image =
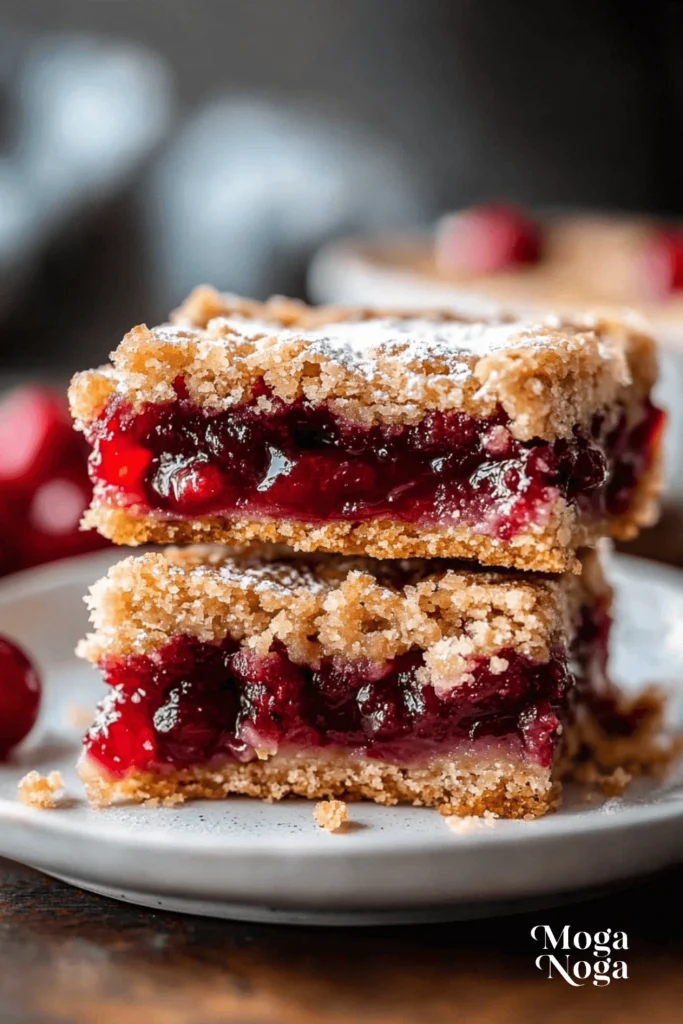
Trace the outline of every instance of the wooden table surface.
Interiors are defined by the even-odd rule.
[[[477,922],[375,929],[313,929],[233,923],[148,911],[86,893],[0,860],[0,1023],[5,1024],[224,1024],[363,1024],[458,1024],[565,1024],[618,1024],[683,1021],[683,928],[675,899],[682,891],[683,869],[667,872],[604,897],[547,911]],[[594,932],[607,928],[627,931],[629,978],[606,986],[573,988],[560,978],[546,979],[533,965],[539,951],[529,932],[532,926],[539,923]]]

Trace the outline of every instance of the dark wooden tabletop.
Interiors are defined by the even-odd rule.
[[[655,1024],[683,1021],[683,931],[678,903],[683,887],[683,869],[668,872],[596,899],[536,913],[473,922],[375,929],[312,929],[225,922],[144,910],[92,895],[0,860],[0,1021],[4,1024],[223,1024],[350,1024],[363,1021],[372,1024],[544,1024],[548,1023]],[[630,976],[604,987],[571,987],[559,976],[548,981],[533,964],[540,952],[529,931],[538,923],[594,933],[607,928],[626,931],[630,948],[622,954]]]

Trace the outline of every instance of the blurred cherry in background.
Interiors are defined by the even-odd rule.
[[[105,543],[96,533],[79,531],[80,520],[90,501],[92,488],[87,471],[87,448],[83,438],[73,430],[65,398],[60,391],[41,384],[32,384],[12,389],[0,397],[0,575],[57,559],[103,547]]]

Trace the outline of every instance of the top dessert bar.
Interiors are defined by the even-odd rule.
[[[590,317],[570,322],[553,317],[525,322],[504,316],[477,322],[446,312],[424,313],[311,307],[284,299],[250,302],[202,288],[196,291],[167,325],[133,328],[113,354],[110,366],[76,375],[69,391],[73,416],[92,446],[90,465],[96,492],[85,522],[119,544],[212,540],[236,544],[275,540],[302,549],[386,557],[458,557],[495,565],[554,572],[580,568],[576,550],[607,534],[626,539],[654,520],[659,489],[659,460],[663,415],[649,401],[657,367],[652,340],[629,323]]]

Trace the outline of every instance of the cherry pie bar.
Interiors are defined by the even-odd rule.
[[[557,803],[562,772],[587,758],[598,737],[613,733],[625,742],[637,736],[644,713],[636,707],[623,714],[605,680],[610,596],[594,551],[584,555],[584,573],[537,577],[461,567],[460,563],[418,560],[397,562],[327,556],[237,555],[220,546],[199,546],[128,557],[93,587],[89,600],[95,631],[80,644],[79,653],[100,667],[109,690],[86,737],[80,769],[90,800],[100,806],[120,801],[167,802],[241,794],[275,800],[291,795],[313,798],[365,798],[386,804],[405,802],[438,807],[455,814],[542,815]]]
[[[298,549],[385,558],[440,557],[474,559],[483,564],[553,572],[579,568],[576,551],[605,534],[627,539],[653,520],[659,488],[659,457],[663,415],[649,400],[657,369],[651,339],[621,322],[603,320],[522,322],[504,318],[473,322],[448,314],[389,314],[350,309],[312,308],[285,299],[255,304],[203,289],[194,294],[169,325],[133,328],[114,353],[111,366],[76,375],[70,393],[73,416],[91,444],[90,471],[96,490],[85,523],[120,544],[214,541],[225,543],[281,542]]]

